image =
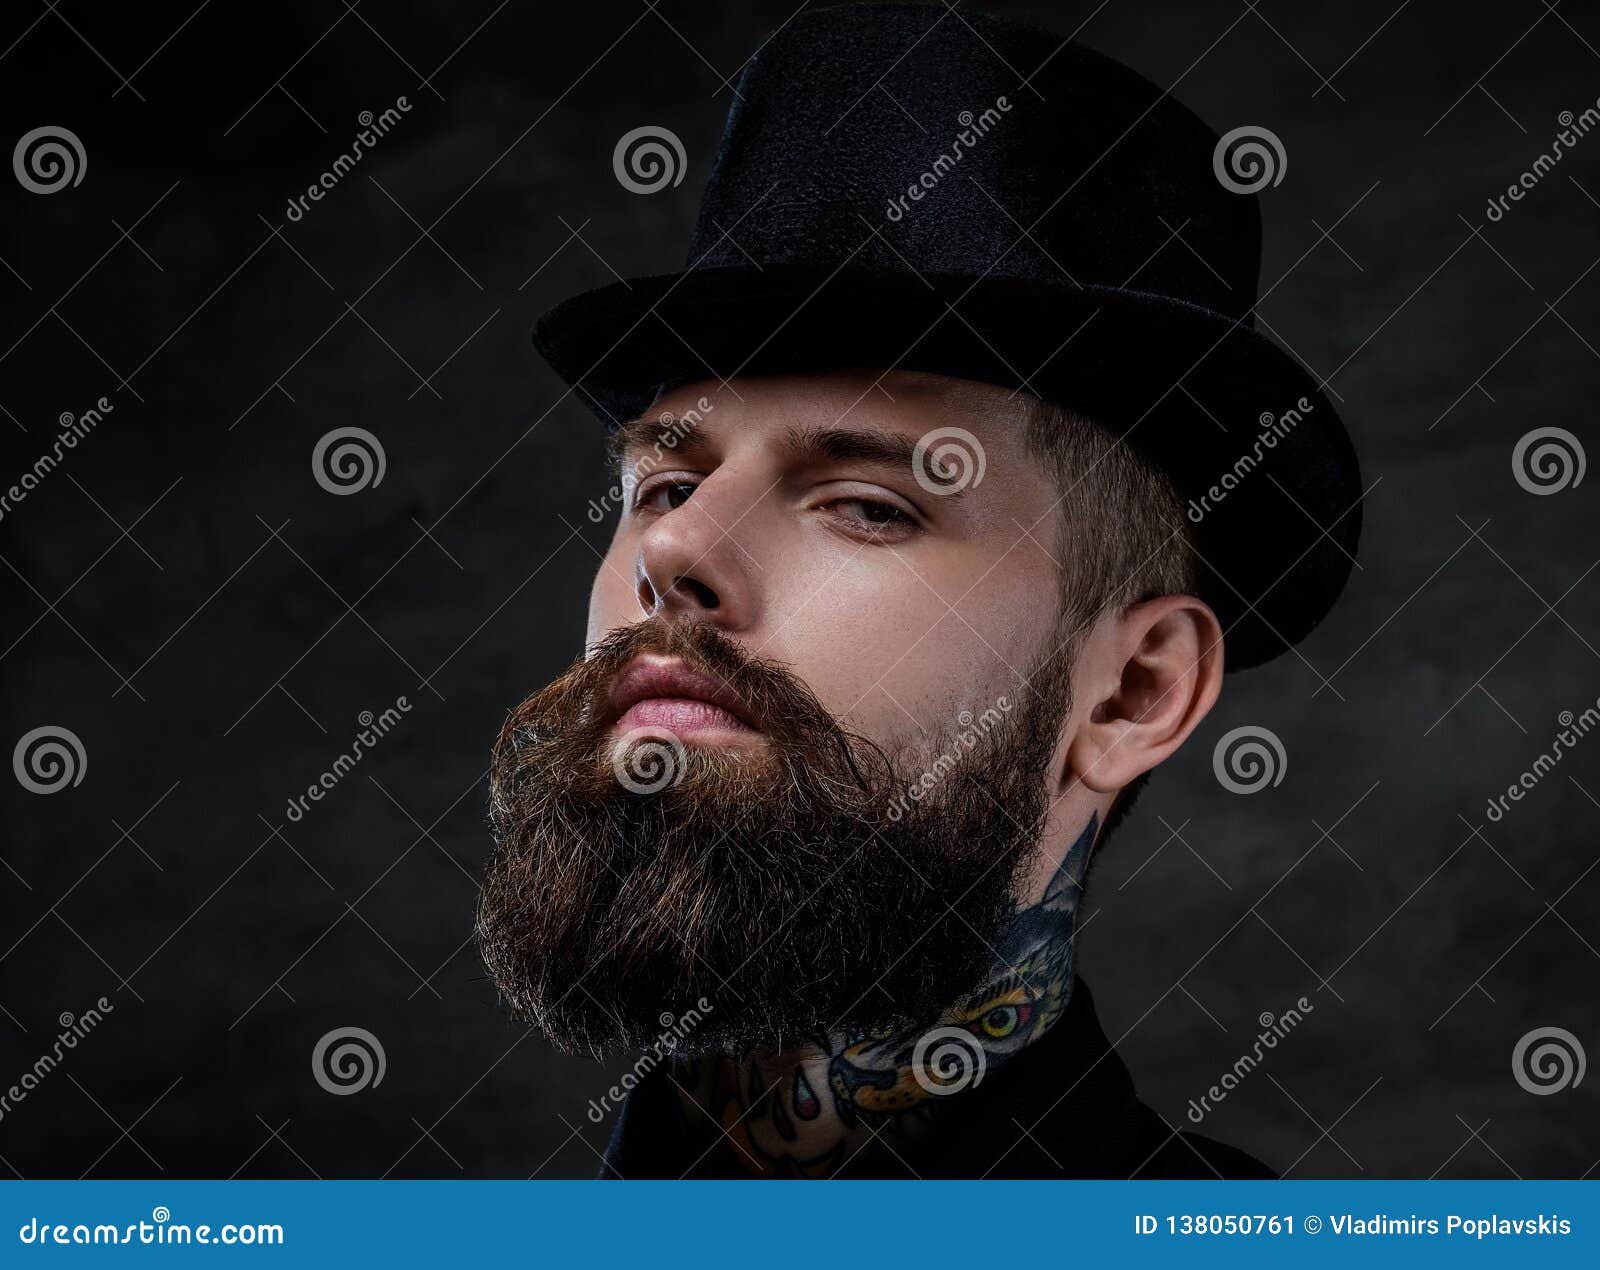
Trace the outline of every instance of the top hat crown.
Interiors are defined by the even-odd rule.
[[[1126,288],[1179,298],[1247,322],[1255,300],[1261,240],[1258,202],[1222,186],[1212,171],[1216,132],[1148,80],[1096,51],[1016,23],[939,7],[905,4],[833,8],[785,27],[751,60],[730,113],[714,171],[706,188],[686,262],[690,268],[736,267],[749,262],[837,262],[848,247],[854,266]]]

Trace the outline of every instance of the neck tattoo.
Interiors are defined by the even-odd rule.
[[[829,1177],[860,1153],[893,1154],[908,1162],[937,1132],[941,1112],[961,1093],[980,1084],[1048,1030],[1063,1014],[1072,988],[1075,937],[1088,860],[1099,822],[1093,816],[1057,866],[1038,901],[1014,909],[994,945],[995,960],[985,984],[949,1005],[935,1020],[915,1026],[900,1024],[815,1036],[782,1051],[676,1059],[667,1071],[677,1088],[684,1132],[707,1140],[707,1151],[724,1142],[750,1174],[786,1177]]]

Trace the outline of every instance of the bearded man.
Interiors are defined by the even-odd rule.
[[[538,323],[538,349],[612,432],[621,509],[592,590],[585,657],[510,713],[492,756],[494,846],[477,921],[485,961],[508,1006],[565,1049],[644,1056],[606,1153],[606,1176],[1252,1177],[1271,1173],[1243,1152],[1171,1127],[1139,1100],[1074,970],[1078,922],[1088,870],[1151,771],[1180,748],[1218,699],[1228,669],[1260,664],[1302,638],[1330,609],[1348,574],[1359,532],[1359,472],[1346,434],[1315,380],[1252,328],[1261,242],[1257,204],[1228,173],[1225,140],[1146,79],[1083,46],[1012,23],[937,7],[899,4],[805,12],[762,46],[743,73],[683,272],[623,282],[564,302]]]

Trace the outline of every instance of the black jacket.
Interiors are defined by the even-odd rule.
[[[941,1108],[939,1145],[931,1155],[918,1155],[915,1175],[927,1178],[1036,1178],[1263,1179],[1276,1174],[1244,1152],[1198,1134],[1176,1130],[1137,1098],[1130,1075],[1101,1029],[1087,985],[1079,979],[1063,1015],[1045,1036],[1010,1060],[987,1081],[971,1087]],[[664,1070],[651,1072],[625,1100],[605,1155],[601,1178],[717,1178],[746,1176],[726,1142],[706,1153],[702,1141],[685,1133],[678,1098]],[[867,1160],[863,1151],[836,1175],[849,1178],[914,1176],[893,1158]]]

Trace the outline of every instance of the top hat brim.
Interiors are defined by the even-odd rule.
[[[534,344],[576,395],[612,427],[645,414],[662,389],[700,380],[852,368],[889,368],[933,372],[1018,389],[1070,408],[1108,428],[1172,478],[1182,498],[1201,573],[1199,593],[1219,615],[1228,669],[1259,665],[1298,643],[1333,606],[1354,564],[1361,523],[1359,466],[1352,444],[1325,393],[1301,366],[1247,324],[1193,304],[1128,289],[961,275],[800,264],[701,268],[620,282],[570,298],[538,320]]]

